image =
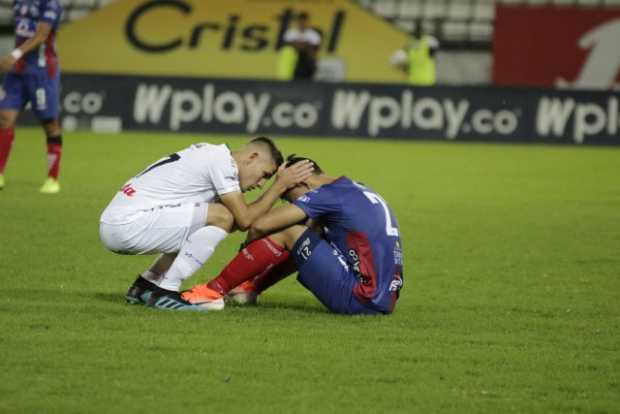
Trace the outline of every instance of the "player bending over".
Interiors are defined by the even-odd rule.
[[[162,253],[152,266],[140,274],[125,296],[130,303],[143,303],[158,308],[205,310],[182,299],[178,293],[182,282],[196,272],[209,258],[217,246],[235,227],[245,231],[260,216],[266,213],[284,192],[309,176],[312,169],[311,162],[278,169],[276,181],[254,202],[247,206],[242,193],[263,186],[283,162],[281,153],[269,138],[260,137],[252,140],[239,150],[231,151],[227,145],[196,144],[159,160],[125,183],[104,211],[100,219],[100,238],[105,247],[116,253],[133,255]]]
[[[250,243],[228,264],[218,277],[205,284],[199,284],[182,294],[183,298],[199,307],[218,303],[218,309],[223,307],[223,299],[231,290],[245,281],[252,280],[252,293],[258,294],[295,270],[299,271],[298,280],[308,289],[332,312],[346,314],[387,314],[392,312],[403,283],[402,251],[396,219],[384,199],[369,188],[343,176],[336,178],[325,175],[315,162],[310,160],[315,169],[311,177],[286,192],[284,197],[292,203],[272,210],[253,224],[249,234]],[[289,159],[288,167],[308,160],[300,157]],[[313,226],[322,228],[321,235],[303,223],[310,218]]]

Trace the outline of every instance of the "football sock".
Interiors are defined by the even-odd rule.
[[[219,227],[213,226],[207,226],[199,229],[189,236],[170,268],[159,281],[155,282],[161,288],[178,292],[183,281],[195,273],[210,257],[219,243],[227,237],[228,233]]]
[[[259,294],[291,274],[297,270],[295,262],[290,256],[287,260],[262,273],[254,278],[253,283],[255,288],[254,291]]]
[[[47,139],[47,147],[48,169],[48,176],[58,180],[60,163],[62,152],[62,135],[57,136],[49,137]]]
[[[219,276],[207,283],[208,287],[219,292],[224,296],[232,289],[244,282],[269,271],[275,266],[287,260],[290,252],[275,243],[267,237],[251,243],[238,253],[236,257],[223,269]]]
[[[14,139],[14,128],[13,127],[9,128],[0,128],[0,175],[4,172],[5,167],[11,150]]]

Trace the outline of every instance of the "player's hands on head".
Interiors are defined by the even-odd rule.
[[[277,172],[277,180],[284,188],[289,189],[302,182],[311,176],[314,168],[312,164],[309,160],[303,160],[285,168],[285,164],[281,165]]]

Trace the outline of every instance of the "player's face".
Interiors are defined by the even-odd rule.
[[[240,185],[243,192],[245,192],[260,188],[272,177],[276,170],[275,163],[270,158],[258,153],[253,153],[246,161],[246,162],[239,166]]]

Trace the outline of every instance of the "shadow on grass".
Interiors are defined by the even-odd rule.
[[[123,293],[101,292],[89,292],[84,296],[89,296],[97,300],[112,303],[120,303],[125,304],[126,302],[125,297]]]
[[[31,289],[13,288],[3,290],[1,297],[5,294],[11,297],[28,297],[30,302],[40,303],[52,301],[56,303],[60,302],[85,304],[93,300],[100,303],[120,305],[125,306],[126,302],[124,292],[110,292],[60,289],[47,288]],[[347,315],[337,315],[331,313],[317,302],[317,304],[310,303],[307,301],[301,301],[296,298],[292,297],[284,299],[281,297],[275,300],[271,298],[255,306],[251,305],[243,305],[227,304],[226,309],[243,311],[244,309],[271,312],[292,312],[309,315],[331,315],[343,317],[347,317]]]
[[[262,303],[252,307],[252,309],[263,309],[269,311],[294,311],[306,313],[311,314],[327,314],[329,313],[326,309],[307,305],[308,304],[296,303],[269,302],[267,303]],[[249,306],[237,305],[231,305],[230,308],[246,308]]]
[[[94,300],[112,303],[125,303],[124,294],[120,293],[91,291],[69,290],[61,288],[57,289],[49,288],[39,288],[35,289],[29,288],[9,288],[2,291],[10,297],[25,297],[32,302],[40,302],[53,300],[57,302],[63,299],[74,302],[86,302],[90,300]]]

